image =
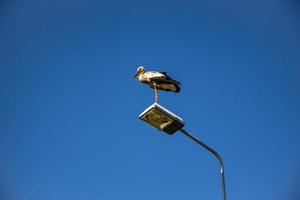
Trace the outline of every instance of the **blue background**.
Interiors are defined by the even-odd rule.
[[[181,94],[160,92],[159,103],[181,116],[186,121],[186,129],[218,150],[224,159],[228,194],[228,199],[245,200],[261,199],[266,200],[299,200],[300,168],[300,64],[300,30],[299,21],[300,2],[295,0],[208,1],[145,1],[53,0],[49,1],[31,0],[1,0],[0,5],[0,108],[0,198],[6,200],[140,200],[172,200],[220,199],[219,171],[216,159],[180,133],[170,136],[159,132],[138,119],[138,115],[154,101],[154,91],[130,78],[137,67],[143,64],[147,70],[167,71],[169,75],[183,83]]]

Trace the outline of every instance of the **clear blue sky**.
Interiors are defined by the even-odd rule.
[[[138,115],[154,101],[153,91],[131,78],[137,67],[143,65],[150,70],[166,71],[182,83],[182,92],[178,94],[160,92],[160,103],[186,120],[186,129],[218,150],[225,160],[228,200],[298,200],[300,179],[300,27],[299,23],[300,3],[294,0],[209,1],[133,1],[61,0],[44,1],[36,0],[5,0],[0,2],[0,164],[0,198],[5,200],[177,200],[220,199],[219,169],[216,160],[209,154],[180,133],[170,136],[157,131],[138,119]]]

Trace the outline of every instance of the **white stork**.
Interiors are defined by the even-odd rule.
[[[145,71],[143,66],[141,66],[137,68],[137,70],[133,76],[132,80],[133,79],[138,76],[138,78],[140,82],[148,85],[149,87],[154,88],[155,94],[155,101],[157,104],[158,98],[158,89],[160,90],[171,91],[176,93],[180,92],[180,82],[177,81],[168,76],[166,72],[146,71],[148,72]]]

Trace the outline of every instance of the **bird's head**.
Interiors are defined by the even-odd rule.
[[[145,67],[141,66],[137,68],[137,70],[134,74],[132,78],[133,79],[143,73],[144,73],[144,68]]]

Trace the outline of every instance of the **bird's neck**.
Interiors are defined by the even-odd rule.
[[[139,77],[143,77],[145,72],[143,71],[139,73]]]
[[[139,81],[143,82],[144,80],[145,82],[145,78],[144,73],[146,72],[141,72],[138,77]]]

